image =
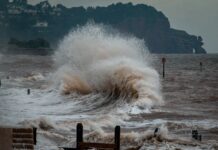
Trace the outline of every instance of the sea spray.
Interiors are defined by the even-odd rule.
[[[47,130],[55,128],[55,126],[50,119],[49,119],[45,117],[40,117],[40,118],[33,120],[25,120],[19,124],[26,126],[24,127],[35,127],[40,129]]]
[[[82,27],[79,27],[69,33],[61,42],[54,56],[54,61],[58,69],[55,75],[55,81],[58,81],[62,94],[76,93],[80,95],[89,95],[90,97],[98,93],[102,94],[105,98],[98,101],[107,101],[107,103],[101,102],[102,104],[107,105],[114,103],[118,103],[120,107],[124,106],[126,104],[131,104],[131,107],[140,106],[141,110],[163,103],[161,92],[161,86],[159,80],[159,76],[156,70],[151,67],[150,62],[150,55],[145,45],[144,41],[130,35],[126,36],[110,30],[102,25],[88,24]],[[88,107],[89,98],[87,98],[86,103]]]

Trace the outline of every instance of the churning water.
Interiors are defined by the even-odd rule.
[[[121,125],[121,144],[123,149],[130,147],[137,147],[143,149],[173,149],[177,148],[186,149],[217,149],[218,133],[217,109],[218,99],[218,55],[164,55],[167,59],[166,68],[166,78],[162,80],[159,76],[161,72],[161,63],[160,59],[163,55],[151,55],[144,46],[144,42],[130,35],[122,35],[113,30],[101,25],[89,24],[81,28],[78,28],[69,33],[60,43],[56,53],[52,56],[25,56],[20,55],[0,56],[0,76],[2,84],[0,90],[0,125],[19,126],[33,126],[38,127],[38,143],[35,149],[58,149],[58,146],[71,146],[75,144],[75,130],[77,122],[82,122],[85,129],[85,140],[89,141],[108,142],[113,142],[113,128],[117,125]],[[203,138],[202,142],[191,139],[191,129],[198,129]],[[153,137],[154,129],[159,127],[158,138]],[[199,72],[199,61],[203,61],[203,71]],[[27,95],[27,88],[31,88],[31,94]]]

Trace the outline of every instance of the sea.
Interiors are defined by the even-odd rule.
[[[106,143],[114,143],[114,129],[118,124],[121,128],[121,149],[160,150],[173,150],[177,149],[186,150],[214,150],[218,149],[218,54],[157,54],[141,53],[143,42],[133,37],[125,38],[119,35],[108,35],[101,26],[90,26],[74,31],[65,37],[54,55],[48,56],[26,55],[12,55],[0,54],[0,78],[1,82],[0,93],[0,126],[5,127],[37,127],[37,144],[34,149],[43,150],[57,150],[61,147],[76,147],[76,127],[77,123],[82,123],[84,128],[84,141]],[[199,135],[201,135],[201,140],[192,138],[192,130],[197,130]],[[165,67],[165,76],[163,79],[163,65],[162,58],[166,58]]]

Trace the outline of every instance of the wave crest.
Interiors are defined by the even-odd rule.
[[[76,92],[82,94],[103,93],[110,97],[126,99],[136,102],[143,103],[145,102],[150,105],[162,103],[161,87],[160,85],[158,72],[149,65],[150,60],[150,56],[145,46],[144,41],[131,36],[125,36],[110,30],[106,27],[102,25],[90,24],[85,25],[85,26],[78,28],[67,35],[60,44],[56,53],[54,59],[59,68],[56,75],[60,78],[61,84],[61,89],[64,94],[68,94]]]

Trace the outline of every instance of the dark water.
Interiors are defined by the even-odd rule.
[[[161,78],[162,69],[161,58],[166,57],[166,70],[165,79],[161,79],[165,105],[161,106],[156,106],[149,110],[141,111],[138,113],[127,113],[121,109],[118,113],[114,113],[114,109],[109,107],[103,111],[97,113],[88,111],[96,99],[103,99],[102,95],[94,94],[96,95],[81,96],[76,94],[67,96],[61,95],[58,88],[53,88],[53,80],[51,80],[51,76],[56,69],[51,57],[45,56],[0,56],[0,76],[2,84],[0,91],[0,125],[19,126],[36,126],[39,128],[38,133],[38,143],[35,149],[57,149],[57,146],[64,145],[73,145],[75,140],[75,127],[77,122],[83,122],[87,134],[86,139],[91,141],[100,139],[104,141],[110,141],[111,137],[110,133],[115,125],[121,125],[123,136],[122,144],[123,148],[131,146],[139,146],[143,149],[173,149],[177,148],[184,149],[217,149],[218,133],[218,55],[154,55],[153,65],[159,73]],[[149,135],[153,134],[153,130],[157,127],[160,128],[160,135],[164,141],[152,140],[148,139]],[[197,129],[202,136],[202,142],[191,139],[191,130]],[[27,95],[26,90],[31,87],[31,94]],[[204,64],[201,72],[199,62]],[[85,102],[88,98],[90,103]]]

